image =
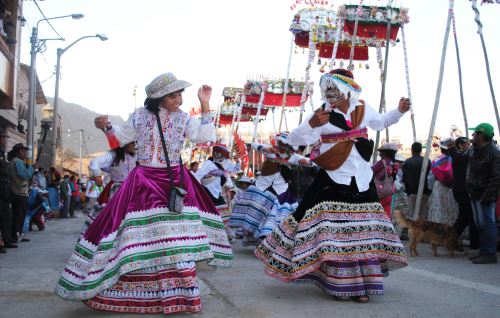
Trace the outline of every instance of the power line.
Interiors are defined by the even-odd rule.
[[[85,135],[85,131],[83,129],[82,132],[82,136],[84,147],[85,147],[86,155],[90,154],[89,153],[86,143]]]
[[[58,38],[64,39],[55,29],[52,25],[50,21],[51,20],[48,20],[43,12],[36,1],[37,0],[33,0],[34,3],[42,15],[45,20],[56,34],[60,37]]]

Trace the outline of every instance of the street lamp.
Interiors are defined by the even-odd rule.
[[[33,154],[34,134],[34,121],[36,90],[36,54],[41,51],[44,46],[45,40],[38,40],[38,27],[40,22],[45,21],[57,19],[70,17],[73,19],[80,19],[85,16],[82,14],[70,14],[72,15],[67,15],[41,19],[36,23],[36,27],[33,27],[32,31],[31,40],[31,50],[30,52],[31,58],[29,80],[28,114],[27,127],[27,145],[30,149],[28,155],[28,160],[30,164],[33,163],[34,153]],[[59,38],[53,40],[65,40],[60,35]]]
[[[70,48],[78,42],[84,39],[89,38],[98,38],[102,41],[108,40],[107,36],[103,34],[97,34],[95,35],[90,35],[81,37],[73,42],[64,49],[58,48],[57,51],[56,77],[55,87],[55,91],[53,105],[53,119],[52,123],[53,131],[51,142],[51,166],[55,167],[56,163],[56,149],[57,143],[56,145],[57,140],[56,131],[58,115],[59,93],[60,68],[61,56]]]

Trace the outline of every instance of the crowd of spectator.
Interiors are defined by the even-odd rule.
[[[79,179],[74,175],[62,175],[52,166],[48,171],[42,167],[26,164],[28,148],[20,143],[13,146],[11,150],[6,153],[7,137],[6,131],[0,128],[0,253],[6,253],[9,248],[18,248],[18,243],[31,242],[26,234],[33,230],[35,225],[40,232],[44,230],[46,221],[55,218],[77,218],[75,211],[79,210],[86,212],[91,209],[102,188],[101,178],[92,178],[87,182]]]

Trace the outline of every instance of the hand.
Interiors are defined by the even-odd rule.
[[[108,116],[106,115],[103,115],[96,117],[94,120],[95,127],[99,129],[104,129],[109,121],[108,120]]]
[[[313,128],[321,126],[329,122],[330,111],[326,111],[320,108],[321,109],[316,110],[313,115],[309,121],[309,125]]]
[[[398,110],[402,113],[403,113],[407,112],[410,108],[411,104],[411,102],[409,98],[401,97],[400,101],[399,102]]]
[[[198,93],[198,97],[201,104],[201,111],[205,113],[210,111],[209,105],[209,101],[212,93],[212,87],[208,85],[203,85],[199,88]]]
[[[269,146],[271,147],[266,147],[262,149],[263,152],[271,154],[276,154],[278,153],[277,149],[273,148],[275,147]]]
[[[308,159],[303,159],[305,158],[298,160],[298,163],[301,165],[310,165],[310,163]]]

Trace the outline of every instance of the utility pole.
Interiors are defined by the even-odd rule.
[[[78,170],[79,179],[81,179],[82,175],[82,157],[83,139],[83,129],[80,129],[79,138],[79,172]]]

